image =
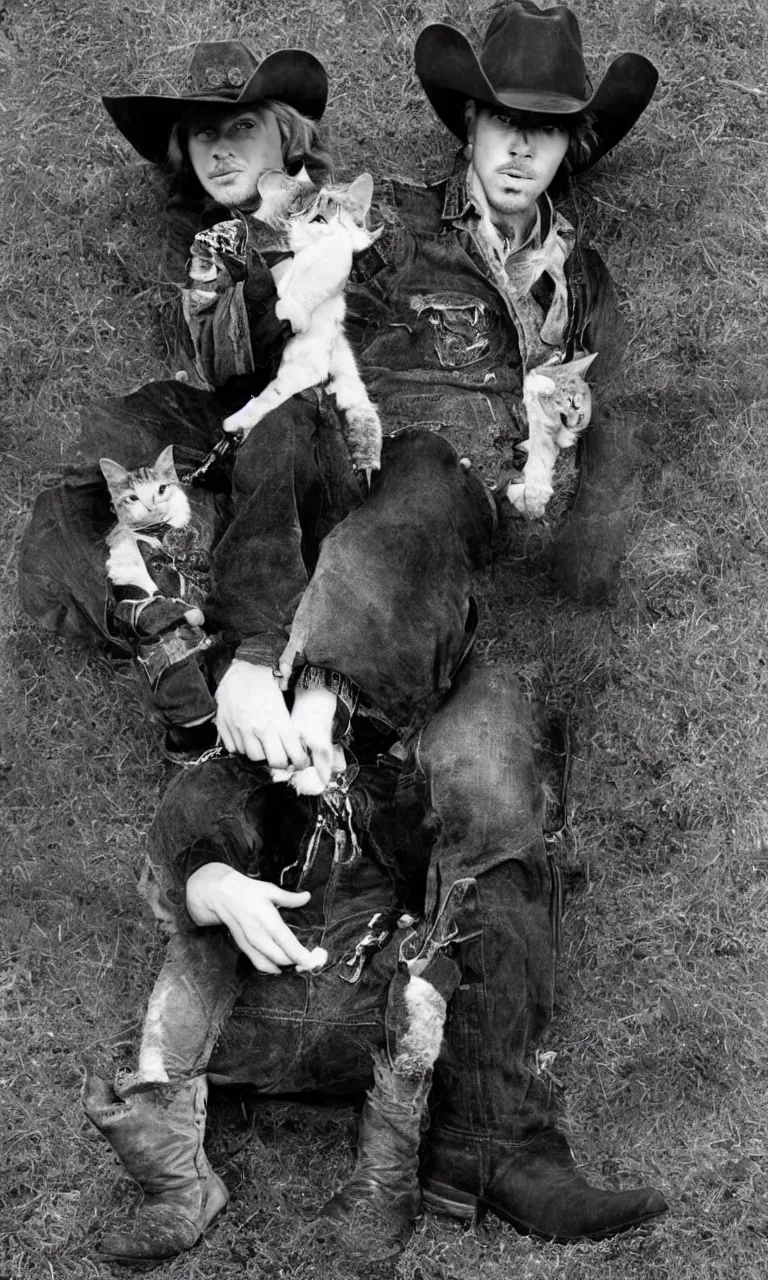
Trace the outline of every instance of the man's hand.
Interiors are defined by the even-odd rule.
[[[320,794],[330,782],[334,753],[332,734],[336,705],[336,695],[326,688],[297,688],[291,715],[291,723],[308,755],[313,767],[296,776],[294,784],[300,794]]]
[[[212,863],[204,866],[190,876],[186,888],[187,909],[193,921],[200,926],[222,925],[228,929],[234,942],[257,970],[264,973],[279,974],[284,967],[295,966],[305,971],[318,968],[327,960],[327,953],[318,948],[311,952],[300,943],[282,918],[278,908],[297,908],[305,905],[310,897],[310,892],[292,893],[270,883],[253,879],[222,863]]]
[[[217,704],[216,726],[226,750],[240,753],[255,761],[264,760],[273,768],[306,768],[310,763],[271,668],[236,659],[231,664],[221,681],[215,695]]]

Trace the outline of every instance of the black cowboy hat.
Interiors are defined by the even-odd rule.
[[[451,131],[464,142],[467,136],[464,111],[468,98],[499,108],[576,119],[588,111],[594,118],[593,127],[599,143],[587,162],[574,169],[587,169],[621,140],[631,129],[652,97],[659,76],[651,61],[636,53],[622,53],[612,61],[594,92],[585,68],[579,26],[575,14],[563,4],[542,11],[532,0],[514,0],[493,15],[479,57],[461,31],[444,23],[429,24],[418,36],[415,53],[417,74],[434,110]]]
[[[238,41],[200,42],[196,47],[188,71],[189,90],[183,94],[162,95],[150,94],[102,97],[104,106],[121,132],[143,157],[155,163],[165,162],[171,130],[192,104],[211,104],[231,107],[244,106],[266,98],[278,100],[294,108],[303,115],[319,121],[325,109],[328,91],[327,73],[318,59],[310,53],[299,49],[286,49],[270,54],[259,63],[246,45]]]

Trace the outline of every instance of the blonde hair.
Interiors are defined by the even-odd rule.
[[[283,162],[287,172],[296,174],[303,166],[314,182],[322,181],[331,169],[331,157],[323,142],[318,124],[284,102],[272,99],[262,99],[252,103],[221,103],[221,113],[243,109],[257,111],[268,110],[275,118],[279,129]],[[190,108],[171,128],[167,153],[167,168],[170,174],[174,203],[182,202],[186,199],[199,201],[204,194],[190,162],[187,146],[190,122],[201,108],[214,111],[219,104],[190,104]]]

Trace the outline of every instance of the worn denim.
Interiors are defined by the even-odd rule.
[[[414,428],[384,440],[382,467],[366,500],[338,449],[342,446],[334,418],[307,399],[296,398],[265,418],[240,450],[234,472],[236,515],[214,556],[212,594],[206,611],[243,658],[275,666],[287,649],[292,660],[340,671],[359,686],[368,707],[401,729],[418,721],[448,689],[454,671],[473,640],[476,617],[471,590],[472,573],[487,560],[494,526],[494,508],[480,480],[461,466],[455,449],[439,434]]]
[[[163,1012],[162,1055],[171,1075],[195,1074],[206,1067],[215,1082],[248,1084],[265,1093],[358,1092],[371,1083],[371,1051],[385,1044],[387,992],[400,963],[443,954],[459,965],[461,985],[450,1001],[445,1047],[436,1074],[437,1122],[480,1134],[549,1123],[552,1108],[529,1067],[530,1047],[551,1014],[554,955],[550,872],[542,837],[543,795],[538,779],[530,714],[513,674],[502,668],[481,668],[466,664],[402,765],[389,753],[379,755],[369,726],[361,726],[363,763],[349,793],[359,847],[328,830],[313,844],[319,802],[299,799],[286,786],[269,784],[267,770],[234,757],[211,761],[181,775],[162,802],[153,831],[153,862],[160,889],[160,907],[176,928],[153,1001]],[[184,909],[184,882],[192,870],[212,859],[313,894],[309,905],[285,916],[306,946],[324,945],[330,960],[317,974],[261,975],[236,953],[219,930],[196,930]],[[397,925],[402,912],[419,900],[426,903],[424,917],[411,928]]]
[[[348,301],[348,325],[369,389],[391,427],[422,422],[448,431],[454,447],[471,458],[476,471],[490,481],[513,465],[513,445],[528,434],[521,404],[523,357],[529,358],[524,311],[502,293],[464,215],[465,194],[461,164],[449,178],[426,188],[403,181],[386,182],[380,192],[384,233],[359,263]],[[575,245],[564,266],[569,313],[564,344],[567,359],[578,348],[599,353],[589,375],[595,391],[592,421],[578,446],[580,481],[573,508],[554,536],[547,554],[553,576],[568,593],[591,603],[614,595],[625,532],[636,496],[645,427],[622,383],[623,328],[611,277],[599,253],[577,232]],[[545,275],[533,288],[534,300],[545,312],[551,300],[551,283]],[[542,201],[542,234],[546,234],[550,210]]]

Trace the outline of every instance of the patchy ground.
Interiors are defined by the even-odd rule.
[[[636,511],[620,598],[611,610],[577,608],[500,556],[486,595],[486,657],[518,662],[525,678],[572,701],[577,745],[571,800],[572,835],[560,853],[569,887],[558,1011],[549,1040],[573,1146],[594,1178],[612,1185],[651,1181],[667,1193],[672,1212],[654,1228],[598,1245],[561,1247],[524,1240],[491,1218],[470,1232],[426,1218],[397,1268],[366,1268],[358,1258],[326,1257],[307,1227],[330,1182],[350,1164],[355,1116],[350,1108],[226,1102],[213,1113],[210,1155],[234,1194],[231,1208],[201,1248],[155,1272],[160,1277],[398,1277],[402,1280],[640,1280],[759,1280],[768,1254],[766,1183],[768,840],[766,693],[768,569],[768,282],[765,265],[768,152],[768,15],[763,0],[584,0],[577,6],[592,67],[628,47],[657,61],[662,87],[631,141],[579,185],[579,207],[620,282],[631,330],[630,377],[651,435],[644,498]],[[264,53],[295,42],[318,52],[332,73],[330,124],[343,175],[361,170],[437,174],[450,152],[410,70],[414,33],[429,19],[485,25],[480,3],[306,0],[300,8],[257,0],[158,0],[152,7],[107,0],[0,0],[0,189],[3,298],[0,319],[3,448],[0,781],[7,833],[3,853],[0,1279],[79,1280],[111,1274],[92,1250],[97,1223],[121,1221],[131,1190],[107,1147],[81,1117],[78,1101],[81,1062],[129,1062],[161,944],[134,897],[144,833],[164,779],[156,728],[146,719],[135,677],[96,654],[35,633],[14,602],[15,553],[34,495],[76,437],[78,405],[164,374],[153,313],[168,287],[158,282],[156,179],[115,133],[96,92],[177,80],[197,39],[239,34]]]

